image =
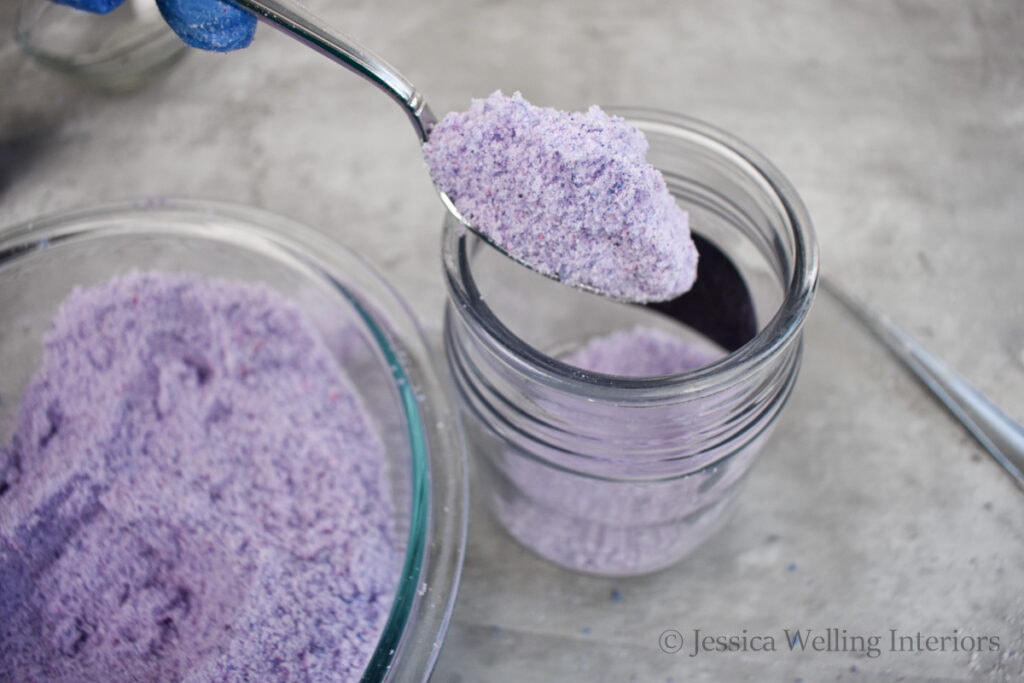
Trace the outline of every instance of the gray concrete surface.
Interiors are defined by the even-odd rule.
[[[469,97],[519,89],[535,103],[574,109],[596,102],[657,107],[701,117],[744,138],[776,162],[802,193],[818,228],[824,271],[902,323],[1020,420],[1024,412],[1024,3],[1014,0],[615,2],[604,0],[310,1],[312,7],[404,68],[440,112],[467,107]],[[434,679],[443,683],[479,681],[1013,681],[1024,677],[1024,496],[957,424],[823,293],[806,328],[806,357],[800,383],[729,527],[690,560],[651,577],[619,581],[576,576],[522,553],[478,507],[472,521],[465,574],[452,628]],[[167,194],[247,201],[318,227],[380,266],[437,339],[444,297],[437,256],[441,212],[407,122],[389,100],[347,72],[263,27],[252,49],[234,55],[191,54],[168,76],[136,93],[110,98],[80,89],[24,60],[12,42],[13,2],[0,7],[0,224],[101,200]],[[774,636],[778,652],[663,653],[658,638],[668,629],[717,635]],[[789,652],[783,629],[831,629],[882,638],[879,656],[847,652]],[[890,628],[902,634],[999,638],[997,652],[892,652]]]

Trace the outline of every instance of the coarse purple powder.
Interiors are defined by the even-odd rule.
[[[564,467],[566,453],[536,442],[523,441],[528,453],[518,447],[495,448],[484,461],[490,480],[493,510],[510,534],[542,556],[568,568],[606,575],[626,575],[654,571],[686,554],[723,524],[749,463],[762,445],[761,438],[711,468],[676,477],[631,480],[588,476]],[[719,360],[725,353],[709,344],[689,341],[659,329],[641,326],[597,336],[563,357],[562,361],[588,371],[631,377],[651,377],[689,371]],[[685,406],[677,419],[692,422],[695,429],[701,428],[701,416],[690,414]],[[625,420],[619,406],[608,406],[608,421]]]
[[[610,116],[595,106],[584,113],[569,113],[531,105],[518,93],[506,98],[499,90],[484,100],[474,100],[468,112],[448,114],[432,131],[423,151],[435,184],[450,197],[464,218],[499,248],[543,274],[553,276],[568,285],[590,287],[619,299],[640,302],[672,299],[690,289],[696,277],[697,252],[690,236],[687,216],[668,191],[663,176],[645,160],[648,144],[643,134],[618,117]]]
[[[389,612],[397,571],[392,509],[383,469],[383,446],[352,387],[317,334],[295,305],[263,286],[167,274],[131,274],[90,289],[76,289],[62,305],[45,340],[44,362],[24,396],[12,442],[0,451],[0,680],[9,681],[355,681],[361,677]]]
[[[696,369],[720,359],[724,353],[706,344],[698,345],[656,328],[639,326],[627,329],[615,331],[592,339],[562,359],[565,363],[593,372],[630,377],[650,377],[674,374]]]

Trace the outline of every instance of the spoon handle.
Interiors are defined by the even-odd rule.
[[[822,276],[820,284],[874,334],[928,388],[1007,472],[1024,488],[1024,426],[1012,419],[990,400],[959,375],[931,354],[915,339],[894,325],[886,318],[869,310]]]
[[[410,81],[384,60],[344,34],[331,28],[322,20],[295,0],[232,0],[238,5],[254,13],[258,19],[300,41],[377,86],[403,107],[422,143],[426,141],[436,121],[423,96]]]

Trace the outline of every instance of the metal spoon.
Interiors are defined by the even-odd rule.
[[[887,347],[892,354],[916,375],[919,380],[938,398],[949,411],[1014,479],[1024,490],[1024,426],[1014,420],[963,378],[930,353],[916,340],[893,324],[884,316],[874,313],[823,276],[819,281],[822,287],[850,312]]]
[[[258,19],[298,40],[374,84],[400,105],[407,114],[421,143],[425,143],[438,120],[427,104],[424,97],[410,81],[384,60],[343,33],[332,28],[295,0],[233,0],[237,5],[254,13]],[[475,228],[462,216],[446,193],[437,188],[441,199],[449,211],[468,229],[485,242],[516,262],[537,272],[531,264],[509,253]],[[611,295],[587,284],[573,283],[575,288],[606,296]],[[543,272],[544,276],[560,281],[558,274]]]
[[[329,27],[324,21],[294,0],[234,0],[235,4],[254,13],[258,19],[296,39],[374,84],[400,105],[408,116],[421,142],[426,142],[431,130],[437,121],[422,95],[410,81],[384,60],[341,32]]]
[[[342,33],[328,27],[325,22],[293,0],[233,0],[240,6],[254,13],[260,20],[298,40],[374,84],[400,105],[406,113],[421,143],[426,142],[437,120],[422,95],[412,83],[387,62]],[[728,257],[712,243],[695,232],[693,238],[700,257],[696,284],[689,292],[673,300],[646,304],[651,308],[662,312],[690,326],[730,351],[739,348],[757,333],[756,314],[750,294],[742,277]],[[461,216],[448,196],[439,190],[439,194],[448,209],[464,225],[487,243],[527,268],[531,266],[510,255],[474,228]],[[592,288],[578,287],[600,294]]]

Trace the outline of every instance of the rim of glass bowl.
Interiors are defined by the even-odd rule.
[[[437,373],[425,337],[408,307],[375,269],[355,253],[306,226],[276,214],[245,205],[216,201],[173,198],[155,198],[106,204],[56,213],[0,229],[0,267],[19,257],[82,238],[139,234],[187,235],[271,255],[324,279],[354,307],[373,335],[390,366],[406,417],[412,464],[410,531],[396,594],[387,622],[362,679],[364,683],[379,681],[427,681],[436,661],[455,601],[464,557],[467,528],[468,483],[465,448],[461,428],[449,401],[450,390]],[[360,294],[372,301],[375,308],[388,314],[388,328],[380,324],[369,310],[339,283],[357,279]],[[400,351],[391,339],[400,341]]]
[[[583,389],[592,397],[625,402],[677,400],[682,396],[697,396],[737,382],[753,369],[771,360],[797,336],[812,304],[818,277],[818,250],[810,217],[796,190],[785,177],[765,156],[735,136],[697,119],[665,111],[634,107],[605,107],[607,113],[621,117],[637,128],[700,141],[765,189],[786,221],[793,246],[792,265],[782,304],[765,326],[746,344],[712,364],[687,372],[657,378],[631,378],[595,373],[584,373],[532,347],[505,326],[481,297],[473,278],[467,246],[468,239],[450,213],[446,215],[442,249],[446,281],[460,313],[469,317],[489,335],[504,358],[514,363],[518,370],[544,384],[576,394]]]

